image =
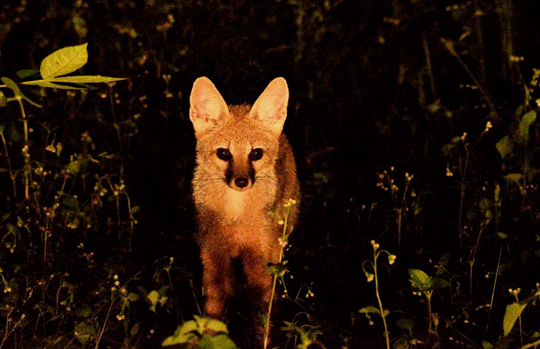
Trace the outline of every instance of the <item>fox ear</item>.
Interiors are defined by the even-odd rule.
[[[193,124],[196,135],[202,134],[213,127],[218,124],[218,122],[228,115],[228,108],[226,103],[214,84],[207,77],[200,77],[194,82],[190,97],[190,108],[189,112],[190,118]]]
[[[269,127],[274,134],[278,137],[281,134],[285,120],[287,116],[287,111],[289,92],[286,80],[281,77],[279,77],[270,82],[270,83],[252,106],[250,113],[251,117],[262,122]]]

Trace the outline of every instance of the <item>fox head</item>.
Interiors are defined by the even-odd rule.
[[[204,178],[214,181],[222,181],[231,188],[240,192],[250,189],[259,180],[275,180],[274,165],[278,158],[279,140],[287,114],[287,106],[289,93],[285,78],[276,78],[271,82],[252,106],[247,105],[233,106],[228,106],[213,83],[207,77],[199,77],[194,83],[190,97],[190,119],[193,124],[197,141],[197,170],[205,173]]]

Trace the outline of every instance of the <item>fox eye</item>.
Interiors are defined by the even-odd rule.
[[[261,148],[253,148],[249,155],[249,159],[252,161],[256,161],[261,159],[263,155],[263,149]]]
[[[224,161],[228,161],[232,159],[232,156],[228,148],[218,148],[216,152],[217,157],[222,160]]]

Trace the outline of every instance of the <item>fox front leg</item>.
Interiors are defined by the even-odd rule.
[[[248,283],[249,293],[252,302],[258,309],[262,313],[267,313],[272,289],[272,277],[266,269],[269,259],[258,251],[251,249],[246,249],[243,254],[243,263],[244,269]]]
[[[206,298],[204,307],[206,315],[218,319],[222,319],[225,303],[233,294],[234,274],[232,263],[230,257],[216,252],[208,248],[201,248],[201,257],[203,265],[203,290]]]

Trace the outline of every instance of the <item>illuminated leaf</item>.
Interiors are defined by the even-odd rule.
[[[76,46],[71,46],[60,49],[52,53],[43,59],[40,66],[40,71],[42,78],[46,80],[71,73],[83,67],[87,62],[88,58],[87,47],[88,43]]]

